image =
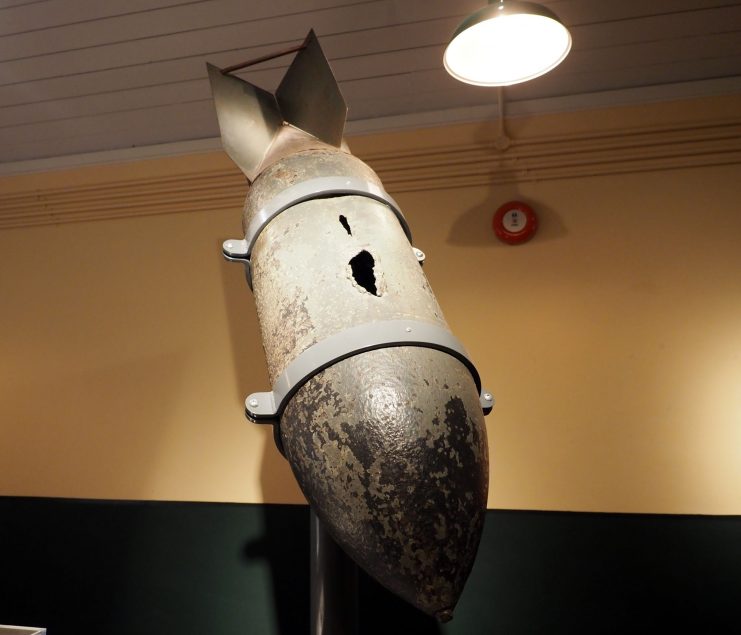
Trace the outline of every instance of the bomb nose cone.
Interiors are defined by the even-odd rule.
[[[297,392],[282,415],[281,433],[286,456],[306,497],[333,538],[372,577],[424,612],[443,621],[450,619],[474,560],[483,527],[488,487],[487,445],[482,411],[471,374],[463,364],[448,354],[434,349],[404,346],[371,351],[346,359],[321,372]]]

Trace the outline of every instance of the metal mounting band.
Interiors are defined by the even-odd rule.
[[[249,260],[258,236],[271,220],[284,211],[300,203],[310,200],[335,196],[350,195],[364,196],[386,204],[396,216],[410,242],[412,238],[408,224],[396,202],[380,185],[357,178],[332,176],[334,177],[320,177],[301,182],[287,188],[274,197],[252,217],[243,240],[229,239],[223,243],[223,254],[227,260],[244,263],[247,269],[248,281],[251,287],[251,270]]]
[[[310,379],[323,370],[339,361],[370,350],[400,346],[418,346],[432,348],[448,353],[463,363],[471,373],[480,396],[480,402],[485,415],[490,412],[494,403],[492,395],[486,391],[482,391],[480,377],[461,342],[443,327],[414,320],[387,320],[357,325],[330,336],[309,347],[292,361],[274,383],[272,392],[261,392],[250,394],[245,401],[246,415],[254,421],[274,421],[279,419],[292,396]]]

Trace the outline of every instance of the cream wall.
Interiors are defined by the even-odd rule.
[[[351,147],[375,166],[408,217],[417,245],[427,253],[425,269],[453,331],[464,341],[498,402],[487,421],[492,462],[489,507],[593,511],[741,514],[741,241],[741,149],[732,139],[741,100],[729,98],[516,120],[509,123],[514,146],[502,155],[491,148],[496,126],[471,125],[352,139]],[[221,153],[189,156],[0,179],[0,309],[0,495],[266,502],[302,502],[288,467],[274,447],[269,429],[245,422],[241,407],[245,393],[268,387],[252,300],[239,266],[221,261],[220,242],[239,235],[242,180]],[[498,243],[489,227],[495,208],[512,198],[528,201],[540,214],[541,230],[529,244],[513,247]]]

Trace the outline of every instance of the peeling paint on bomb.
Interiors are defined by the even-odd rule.
[[[371,350],[339,360],[310,378],[292,396],[281,416],[279,430],[283,451],[304,494],[328,531],[349,555],[381,583],[422,610],[443,620],[449,619],[471,569],[482,530],[488,485],[488,460],[486,436],[478,390],[469,369],[454,355],[427,346],[395,346]],[[356,326],[394,320],[411,320],[449,329],[399,218],[388,204],[366,196],[347,194],[297,201],[269,220],[252,244],[251,265],[253,287],[271,384],[300,355],[315,344]],[[321,117],[308,117],[311,135],[280,119],[273,97],[236,78],[221,75],[209,69],[225,148],[251,181],[242,218],[245,233],[267,204],[289,188],[321,177],[356,179],[380,188],[379,176],[343,147],[333,147],[322,134],[338,137]],[[251,148],[248,136],[236,134],[238,109],[229,99],[243,100],[247,95],[253,123],[265,122],[264,147]],[[298,56],[317,55],[315,37]],[[327,78],[327,66],[319,69],[331,93],[336,87]]]

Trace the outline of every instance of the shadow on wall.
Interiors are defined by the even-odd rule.
[[[541,242],[563,238],[568,232],[558,214],[543,201],[521,193],[518,182],[500,184],[492,184],[484,201],[480,204],[463,212],[457,216],[446,240],[447,245],[482,247],[511,247],[498,239],[493,232],[492,220],[498,208],[505,203],[515,200],[524,202],[533,207],[539,222],[538,232],[532,240]],[[497,161],[505,163],[512,160],[508,155],[507,150],[502,151],[494,149],[492,145],[492,128],[499,125],[498,116],[495,120],[483,123],[473,132],[477,143],[491,146],[491,164],[489,170],[493,180],[497,173]],[[517,141],[513,137],[509,141]],[[456,213],[456,207],[451,213]]]
[[[531,241],[543,242],[563,238],[568,232],[558,214],[544,202],[521,194],[516,184],[509,184],[505,186],[492,186],[485,200],[480,204],[461,213],[454,222],[446,240],[447,244],[459,246],[503,248],[512,246],[499,240],[494,233],[492,221],[497,209],[506,202],[516,200],[529,204],[534,210],[538,219],[538,231]]]
[[[300,528],[295,526],[296,514],[287,514],[284,507],[271,505],[275,503],[302,503],[303,497],[296,484],[287,461],[280,455],[273,442],[272,426],[253,424],[245,420],[245,425],[251,425],[261,432],[264,439],[262,454],[250,456],[247,460],[260,461],[260,480],[263,504],[261,508],[263,529],[260,536],[245,542],[241,557],[249,564],[266,564],[269,569],[272,586],[276,631],[281,635],[303,634],[308,632],[309,616],[308,590],[309,586],[309,515],[307,507],[301,517],[305,520]],[[269,382],[253,297],[245,279],[243,267],[234,263],[224,263],[221,269],[238,393],[235,397],[235,407],[243,411],[245,396],[251,392],[268,389]],[[306,589],[306,594],[297,595],[296,589]]]
[[[228,319],[233,360],[237,382],[237,392],[234,396],[235,408],[244,411],[244,399],[251,392],[268,390],[269,382],[254,301],[250,290],[245,279],[243,267],[235,263],[224,262],[221,269],[226,309]],[[245,418],[245,425],[250,425],[264,437],[263,451],[259,459],[261,467],[260,472],[262,499],[264,503],[283,503],[304,504],[305,500],[297,485],[287,462],[276,449],[273,440],[272,426],[249,423]],[[252,461],[258,460],[257,455],[247,458]]]

